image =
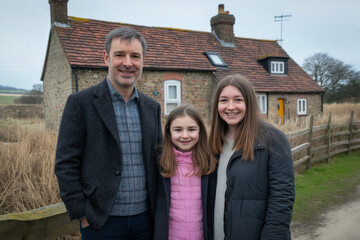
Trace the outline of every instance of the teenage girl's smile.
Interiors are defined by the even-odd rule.
[[[177,150],[185,152],[187,151],[191,151],[192,149],[197,143],[199,139],[199,135],[200,129],[198,125],[195,120],[190,117],[186,115],[185,116],[179,117],[173,120],[170,126],[170,132],[172,141],[175,146]]]

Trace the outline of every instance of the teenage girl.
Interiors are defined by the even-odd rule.
[[[169,115],[166,122],[164,130],[164,140],[160,162],[159,160],[161,177],[157,202],[155,221],[155,234],[154,239],[159,240],[166,239],[186,239],[197,240],[208,239],[207,216],[207,197],[208,175],[215,170],[216,161],[209,148],[207,142],[207,134],[205,126],[200,114],[196,108],[191,105],[181,105],[173,110]]]
[[[278,239],[287,240],[291,239],[290,230],[290,225],[295,194],[293,164],[290,145],[285,135],[274,127],[261,121],[259,115],[259,109],[255,91],[248,80],[239,75],[231,75],[226,77],[218,83],[214,96],[211,117],[211,130],[209,138],[211,150],[219,159],[218,167],[211,176],[209,182],[209,190],[210,208],[209,219],[214,220],[213,227],[214,234],[210,234],[216,240],[230,239],[263,240],[267,239],[271,240]]]

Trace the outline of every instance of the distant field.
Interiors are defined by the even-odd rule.
[[[2,93],[7,94],[23,94],[27,92],[23,90],[0,90],[0,94],[4,94]]]
[[[21,95],[19,94],[10,94],[4,95],[6,94],[0,94],[0,104],[14,104],[14,100],[18,98],[20,98]]]

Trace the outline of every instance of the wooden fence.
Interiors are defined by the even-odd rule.
[[[292,152],[294,164],[294,168],[301,172],[304,166],[308,171],[312,164],[319,162],[328,163],[330,158],[335,155],[342,153],[348,153],[352,150],[360,149],[360,121],[353,121],[354,112],[351,112],[349,122],[338,124],[331,124],[331,112],[328,121],[326,125],[313,126],[314,116],[311,116],[310,121],[310,127],[307,129],[301,130],[291,133],[286,134],[292,146]]]
[[[329,118],[327,125],[313,126],[314,120],[314,115],[310,119],[310,128],[286,134],[291,144],[294,163],[294,167],[296,171],[302,171],[305,169],[310,169],[311,165],[318,162],[328,162],[331,157],[337,154],[349,152],[360,148],[360,121],[353,121],[353,113],[352,111],[349,122],[340,124],[331,124],[331,112]],[[0,215],[0,239],[13,240],[35,240],[47,239],[53,237],[65,235],[79,231],[79,224],[77,220],[71,221],[70,220],[63,203],[58,203],[41,208],[19,213],[15,213]]]

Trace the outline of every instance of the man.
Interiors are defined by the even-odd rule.
[[[63,114],[60,126],[56,153],[55,172],[58,179],[61,197],[72,219],[80,219],[80,229],[83,239],[152,239],[153,233],[153,220],[156,198],[156,178],[157,170],[156,166],[157,150],[162,140],[160,116],[161,112],[160,105],[152,99],[139,92],[135,85],[141,76],[146,48],[146,43],[144,37],[136,31],[130,28],[123,27],[114,30],[107,35],[105,47],[103,54],[104,60],[108,67],[108,77],[99,84],[69,96]]]

